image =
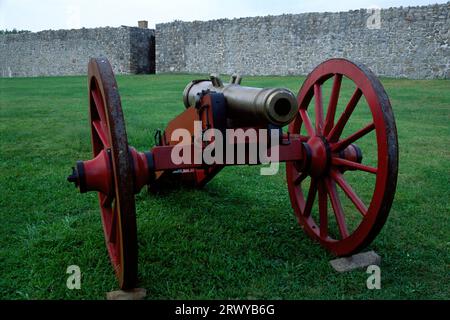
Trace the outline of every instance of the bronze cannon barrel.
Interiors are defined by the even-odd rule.
[[[298,109],[295,95],[287,89],[281,88],[264,88],[246,87],[240,85],[240,77],[234,76],[230,84],[223,84],[221,80],[215,76],[211,76],[211,80],[195,80],[188,84],[183,93],[183,100],[186,107],[195,106],[197,100],[201,93],[209,90],[223,94],[226,100],[227,106],[227,117],[242,124],[260,126],[270,124],[281,127],[290,123],[296,116]]]

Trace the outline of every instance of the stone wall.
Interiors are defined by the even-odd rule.
[[[435,78],[450,79],[450,2],[445,4],[417,7],[381,9],[380,29],[371,29],[366,26],[372,13],[365,10],[335,13],[314,13],[234,19],[227,19],[203,22],[175,22],[156,25],[156,72],[221,73],[231,74],[235,72],[248,75],[274,75],[307,74],[319,63],[331,57],[342,57],[365,63],[376,73],[381,76],[421,79]]]
[[[154,30],[128,27],[106,28],[47,31],[35,33],[0,35],[0,77],[31,76],[86,75],[88,62],[91,57],[107,57],[110,61],[116,74],[143,73],[149,73],[154,72]]]
[[[35,33],[0,35],[0,77],[25,76],[81,75],[86,73],[89,57],[108,57],[116,74],[152,73],[156,72],[217,73],[240,73],[246,75],[288,75],[307,74],[319,63],[331,57],[342,57],[365,63],[380,76],[426,79],[433,78],[450,79],[450,2],[444,4],[419,7],[381,9],[381,24],[379,29],[368,28],[367,23],[372,13],[362,10],[334,13],[311,13],[236,19],[226,19],[203,22],[178,22],[158,24],[155,30],[129,27],[47,31]]]

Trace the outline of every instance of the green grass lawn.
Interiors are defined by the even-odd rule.
[[[328,265],[332,256],[308,238],[298,226],[289,201],[284,171],[274,177],[260,177],[258,167],[240,167],[226,168],[203,190],[178,189],[155,196],[144,191],[137,196],[137,211],[139,246],[139,271],[140,287],[146,287],[149,299],[450,299],[450,81],[416,81],[383,79],[394,109],[399,134],[400,156],[399,182],[395,201],[385,228],[370,247],[382,256],[382,291],[369,291],[366,287],[367,275],[364,270],[339,275]],[[90,158],[90,134],[88,122],[86,77],[59,77],[61,78],[0,79],[0,299],[103,299],[107,292],[118,288],[110,265],[104,241],[96,194],[81,195],[65,180],[75,161]],[[152,147],[154,130],[165,127],[168,121],[184,110],[181,95],[184,86],[194,77],[189,75],[118,76],[130,144],[142,151]],[[304,78],[298,77],[252,77],[244,80],[244,84],[259,86],[285,86],[297,92]],[[82,290],[69,291],[66,287],[66,267],[77,264],[82,270]]]

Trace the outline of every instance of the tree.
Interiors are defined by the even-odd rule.
[[[4,30],[0,30],[0,34],[16,34],[29,33],[32,31],[24,30],[18,30],[15,28],[11,30],[6,29]]]

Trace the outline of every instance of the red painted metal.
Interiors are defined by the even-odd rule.
[[[136,194],[140,192],[143,187],[149,184],[152,179],[152,173],[148,165],[148,160],[145,154],[141,152],[137,152],[135,148],[131,147],[130,146],[129,151],[131,155],[133,166],[133,173],[134,191]]]
[[[113,185],[112,180],[112,173],[110,160],[110,156],[108,155],[108,151],[101,150],[96,157],[92,160],[86,161],[83,163],[84,167],[85,185],[86,192],[90,191],[94,191],[102,193],[102,194],[112,196],[112,189]]]

